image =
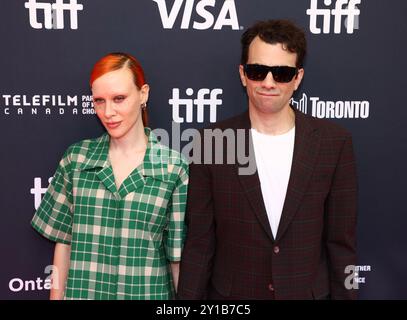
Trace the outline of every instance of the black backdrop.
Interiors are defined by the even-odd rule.
[[[95,61],[108,52],[123,51],[133,54],[141,61],[151,88],[149,107],[151,127],[171,130],[172,121],[183,119],[181,130],[201,127],[210,123],[210,105],[216,108],[215,119],[220,120],[239,113],[247,107],[247,101],[239,80],[240,36],[245,29],[258,19],[289,18],[298,23],[307,33],[309,52],[305,67],[305,78],[294,99],[302,111],[337,122],[352,131],[359,175],[358,262],[361,268],[360,299],[407,299],[406,210],[405,204],[406,180],[405,173],[407,136],[403,127],[407,113],[405,105],[407,38],[407,2],[402,0],[325,1],[321,0],[224,0],[117,0],[2,0],[0,7],[0,66],[0,110],[1,156],[0,247],[2,257],[0,267],[0,299],[44,299],[48,297],[46,267],[52,263],[53,244],[34,232],[29,224],[37,204],[65,149],[72,143],[82,139],[100,135],[103,130],[90,106],[89,73]],[[196,105],[192,105],[192,121],[186,121],[186,104],[197,98],[201,89],[205,108],[203,122],[197,122]],[[174,110],[177,91],[179,95],[179,115]],[[339,22],[335,31],[335,21]]]

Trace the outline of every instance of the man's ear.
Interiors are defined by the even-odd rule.
[[[239,65],[239,73],[241,81],[243,86],[246,87],[246,79],[244,71],[243,65]]]
[[[295,79],[295,90],[297,90],[301,83],[304,75],[304,69],[302,68],[301,67],[298,71],[297,75]]]

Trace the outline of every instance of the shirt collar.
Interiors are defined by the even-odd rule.
[[[160,144],[157,138],[150,128],[146,127],[144,129],[145,133],[148,138],[147,147],[143,162],[139,167],[141,175],[150,177],[164,181],[168,180],[168,160],[170,156],[169,149]],[[90,144],[88,153],[84,161],[80,166],[80,170],[88,170],[98,168],[105,168],[110,166],[110,162],[108,157],[110,137],[108,133],[105,133]]]

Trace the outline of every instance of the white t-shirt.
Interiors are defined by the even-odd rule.
[[[283,134],[274,136],[260,133],[253,128],[251,130],[256,161],[263,199],[271,228],[274,238],[276,238],[278,228],[282,212],[287,190],[290,174],[294,149],[295,127]]]

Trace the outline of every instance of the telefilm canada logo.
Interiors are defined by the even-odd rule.
[[[359,21],[360,11],[357,6],[361,4],[361,0],[338,0],[334,1],[330,0],[311,0],[309,9],[307,9],[306,13],[310,18],[310,22],[309,27],[312,34],[321,34],[321,29],[323,34],[330,34],[332,29],[331,27],[333,19],[333,34],[339,34],[343,32],[343,25],[347,34],[353,34],[355,29],[359,29]]]
[[[58,116],[72,115],[76,116],[89,115],[94,115],[96,113],[93,107],[93,100],[92,95],[77,95],[33,94],[0,94],[0,112],[5,116],[28,116],[37,117]]]
[[[302,93],[301,98],[297,99],[292,98],[291,103],[295,108],[304,113],[317,118],[336,119],[367,119],[370,115],[370,102],[365,100],[361,101],[328,101],[324,100],[319,97],[308,97],[306,93]]]
[[[83,10],[83,5],[78,3],[77,0],[69,0],[67,3],[63,0],[57,0],[53,3],[46,2],[34,0],[28,0],[24,5],[27,10],[28,8],[29,16],[29,22],[31,27],[35,29],[65,29],[64,13],[69,11],[70,25],[70,29],[74,30],[78,29],[78,12]],[[40,17],[44,17],[41,23]]]
[[[216,30],[220,30],[224,28],[229,28],[233,30],[239,30],[243,29],[239,24],[235,1],[231,0],[218,1],[212,0],[177,0],[173,1],[163,0],[151,0],[157,4],[157,6],[161,20],[164,29],[184,29],[205,30],[211,29]]]

